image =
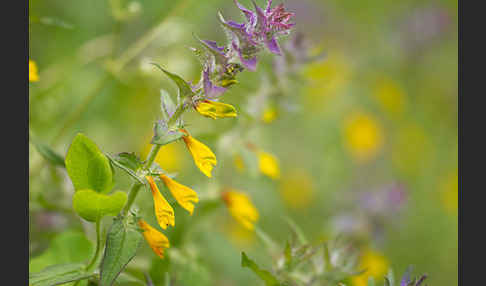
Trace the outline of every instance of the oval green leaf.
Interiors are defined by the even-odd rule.
[[[113,187],[112,183],[113,176],[111,167],[109,161],[103,153],[99,149],[96,144],[83,134],[78,133],[72,142],[65,159],[65,163],[67,171],[73,183],[75,190],[90,189],[102,193],[108,192]]]
[[[100,194],[92,190],[79,190],[74,194],[73,199],[73,207],[76,212],[83,218],[88,221],[94,222],[102,218],[103,216],[110,215],[116,216],[124,206],[127,200],[127,193],[120,191],[118,191],[110,195]]]

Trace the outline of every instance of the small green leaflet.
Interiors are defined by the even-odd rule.
[[[96,144],[83,134],[78,133],[71,143],[65,161],[67,172],[73,183],[75,190],[90,189],[100,193],[106,193],[111,190],[113,183],[113,176],[111,167],[108,159],[99,149]]]
[[[115,156],[112,156],[108,154],[105,154],[112,164],[121,169],[127,173],[139,182],[139,183],[144,184],[144,181],[136,174],[137,170],[141,168],[143,165],[140,159],[133,153],[129,153],[123,152],[125,153],[120,153]]]
[[[142,235],[136,226],[129,223],[120,216],[117,216],[114,220],[110,228],[107,238],[105,250],[102,262],[101,261],[100,286],[112,286],[118,276],[135,255],[143,238]]]
[[[244,252],[242,252],[241,262],[241,266],[244,267],[250,268],[260,279],[264,281],[266,286],[279,286],[281,285],[279,281],[268,271],[262,269],[258,267],[258,265],[253,261],[248,258]]]
[[[116,216],[124,206],[127,200],[127,194],[121,191],[117,191],[110,195],[100,194],[92,190],[79,190],[74,194],[73,199],[73,208],[76,212],[79,215],[86,220],[91,222],[95,222],[103,217],[107,215],[111,215]]]
[[[151,144],[161,145],[165,145],[179,139],[185,135],[184,133],[178,130],[169,130],[165,122],[163,121],[158,121],[155,123],[154,130],[154,135],[151,141]]]
[[[62,264],[50,266],[39,272],[31,274],[29,274],[29,285],[34,286],[49,286],[58,285],[70,282],[89,278],[95,276],[95,273],[85,271],[85,265],[80,263],[72,263],[70,264]]]

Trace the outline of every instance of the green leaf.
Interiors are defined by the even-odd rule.
[[[50,266],[39,272],[31,274],[29,274],[29,286],[50,286],[57,285],[89,278],[96,275],[94,273],[85,271],[85,265],[78,263],[73,263],[71,264],[63,264]]]
[[[31,136],[30,135],[30,140],[36,149],[42,157],[50,163],[56,166],[60,166],[65,167],[64,158],[56,152],[53,150],[47,145],[40,142],[36,140]]]
[[[248,258],[244,252],[242,252],[241,266],[244,267],[250,268],[260,279],[264,281],[266,286],[277,286],[281,285],[279,281],[268,271],[259,268],[257,264],[253,261]]]
[[[168,71],[164,69],[159,65],[155,63],[151,63],[157,67],[167,75],[178,87],[179,92],[179,96],[182,98],[189,96],[193,96],[194,94],[189,84],[183,79],[179,76]]]
[[[146,286],[145,282],[137,278],[132,276],[125,273],[121,273],[118,277],[113,285],[120,286]]]
[[[120,153],[115,156],[112,156],[108,154],[105,154],[112,164],[126,172],[140,183],[144,184],[145,183],[137,174],[137,170],[141,168],[143,165],[141,160],[133,153]]]
[[[97,192],[104,193],[108,192],[112,188],[113,184],[112,180],[113,176],[111,167],[109,161],[106,157],[99,149],[96,144],[83,134],[78,133],[71,144],[67,154],[65,162],[67,171],[73,183],[75,190],[91,189]]]
[[[154,135],[151,141],[151,144],[161,145],[165,145],[170,143],[183,137],[185,134],[181,132],[178,130],[169,130],[166,123],[163,121],[157,121],[154,128]]]
[[[57,235],[51,240],[49,248],[40,255],[30,259],[29,264],[29,272],[38,272],[50,265],[68,263],[80,263],[89,259],[92,255],[94,247],[90,241],[85,236],[81,231],[67,231]]]
[[[103,259],[101,263],[100,286],[111,286],[119,275],[134,256],[142,240],[142,235],[134,225],[128,223],[122,219],[123,218],[119,216],[115,218],[107,236],[107,240]]]
[[[79,190],[74,194],[73,199],[73,207],[77,214],[83,218],[88,221],[94,222],[98,220],[107,215],[111,215],[116,216],[124,206],[127,200],[127,194],[121,191],[117,191],[110,195],[100,194],[92,190]]]
[[[169,121],[170,117],[175,113],[176,109],[176,107],[170,96],[167,91],[166,91],[162,89],[160,91],[161,107],[162,113],[166,122]]]

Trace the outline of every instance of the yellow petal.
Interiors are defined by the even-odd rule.
[[[152,227],[144,221],[143,220],[139,220],[138,222],[139,226],[143,229],[143,235],[145,239],[154,252],[161,258],[164,258],[164,249],[169,248],[170,244],[168,238],[163,234]]]
[[[250,230],[254,230],[254,223],[258,220],[259,216],[258,210],[254,206],[247,195],[241,192],[232,190],[223,192],[222,198],[228,208],[231,215],[242,225],[246,228]]]
[[[268,153],[262,151],[258,151],[259,164],[259,168],[262,173],[273,179],[279,179],[280,175],[280,170],[278,161],[276,157]]]
[[[194,208],[194,203],[197,203],[199,200],[196,192],[190,188],[179,183],[173,180],[165,175],[161,174],[160,177],[178,203],[192,215]]]
[[[154,203],[154,207],[157,220],[162,229],[166,229],[168,225],[175,226],[175,220],[173,208],[171,206],[162,195],[159,190],[154,180],[151,176],[146,176],[147,181],[149,182],[153,197]]]
[[[188,134],[187,136],[182,137],[185,143],[191,154],[196,165],[200,170],[203,173],[208,177],[212,177],[211,173],[213,166],[217,164],[216,155],[205,145]]]
[[[38,72],[36,63],[34,61],[30,60],[29,61],[29,82],[35,82],[39,80]]]
[[[213,101],[205,100],[200,102],[196,105],[196,109],[201,115],[214,119],[219,118],[232,117],[236,117],[237,115],[235,108],[231,105],[219,102]]]

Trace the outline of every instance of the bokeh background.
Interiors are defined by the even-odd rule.
[[[310,239],[330,239],[339,235],[348,237],[365,252],[361,265],[374,268],[377,276],[388,266],[400,275],[412,263],[417,273],[429,273],[428,285],[458,285],[458,228],[457,221],[458,173],[458,30],[457,1],[401,1],[286,0],[285,6],[295,14],[296,29],[307,37],[316,51],[325,51],[326,58],[301,66],[298,80],[285,92],[291,107],[281,109],[258,125],[254,142],[279,160],[280,178],[256,175],[239,168],[222,136],[237,126],[238,119],[211,120],[190,112],[185,118],[193,135],[212,148],[219,160],[214,177],[209,180],[196,169],[183,143],[179,142],[164,147],[157,161],[166,170],[178,173],[178,179],[191,186],[202,196],[224,186],[246,191],[260,213],[259,226],[283,246],[289,235],[287,216],[296,222]],[[153,122],[161,117],[159,96],[161,88],[176,94],[175,86],[148,62],[156,62],[189,80],[198,81],[201,65],[187,47],[197,45],[192,34],[221,43],[226,39],[217,19],[217,11],[237,21],[244,19],[231,0],[133,0],[40,1],[29,0],[29,58],[37,63],[40,81],[30,84],[29,105],[30,133],[64,156],[75,133],[81,132],[92,138],[105,153],[134,152],[144,157],[148,152]],[[180,256],[178,276],[182,285],[255,285],[259,283],[254,274],[240,266],[240,251],[244,252],[269,269],[271,260],[262,250],[262,244],[255,234],[243,228],[221,207],[190,230],[189,245]],[[84,257],[73,245],[65,257],[48,253],[54,246],[63,250],[63,239],[72,235],[83,245],[83,231],[92,239],[93,231],[70,212],[73,189],[64,169],[48,165],[31,145],[29,151],[29,216],[31,271],[64,259]],[[273,67],[263,60],[256,72],[245,72],[237,79],[241,82],[225,94],[225,101],[243,111],[249,98],[260,93],[265,72]],[[163,264],[145,244],[130,266],[149,269],[156,283]],[[136,203],[153,224],[151,197],[140,195]],[[118,171],[116,189],[128,190],[129,179]],[[167,230],[168,237],[175,239],[175,231]],[[250,8],[251,1],[241,0],[242,4]],[[198,252],[197,259],[191,259],[191,252]]]

